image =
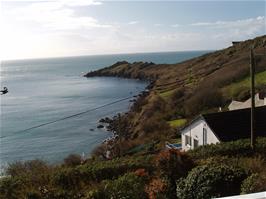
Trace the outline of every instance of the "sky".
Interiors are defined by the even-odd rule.
[[[153,1],[149,0],[145,1],[121,1],[67,0],[51,0],[47,1],[29,0],[5,0],[1,0],[1,38],[1,59],[18,59],[48,57],[56,57],[105,54],[176,51],[199,50],[213,50],[228,47],[232,41],[239,41],[249,39],[266,34],[266,1],[220,1],[216,0],[210,1]]]

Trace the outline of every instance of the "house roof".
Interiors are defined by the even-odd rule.
[[[212,130],[216,135],[220,141],[231,141],[239,139],[248,138],[250,137],[250,112],[251,108],[245,108],[247,109],[242,109],[230,111],[213,113],[209,114],[204,114],[201,116],[207,123]],[[254,136],[266,136],[266,106],[261,106],[263,107],[256,107],[255,110],[255,131],[256,135]]]

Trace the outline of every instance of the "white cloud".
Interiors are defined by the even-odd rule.
[[[163,24],[157,23],[153,25],[156,27],[160,27],[164,25]]]
[[[127,23],[130,25],[134,25],[139,23],[139,21],[131,21]]]
[[[34,25],[39,25],[44,28],[49,28],[54,30],[67,29],[65,30],[72,29],[70,30],[81,28],[107,28],[111,27],[111,25],[99,23],[97,20],[91,17],[83,16],[74,16],[74,8],[70,6],[84,6],[95,5],[99,5],[102,3],[89,0],[58,0],[60,1],[42,2],[32,2],[26,6],[14,8],[13,10],[9,11],[11,18],[15,18],[19,21],[23,21],[24,23],[31,22],[38,23]]]
[[[178,24],[174,24],[172,25],[171,26],[171,27],[176,28],[180,27],[182,25]]]
[[[202,26],[214,28],[249,28],[253,26],[265,26],[265,16],[259,16],[256,18],[252,18],[239,20],[231,21],[225,21],[207,22],[201,22],[190,24],[192,26]]]
[[[89,0],[61,0],[59,1],[62,5],[73,6],[85,6],[96,5],[100,5],[103,3],[99,1]]]
[[[115,22],[107,23],[100,21],[93,17],[87,15],[80,15],[78,6],[96,6],[101,4],[100,2],[85,0],[58,0],[56,1],[33,1],[26,4],[19,4],[19,6],[5,11],[4,15],[6,18],[6,28],[3,28],[4,36],[4,41],[0,43],[4,50],[5,57],[20,58],[26,57],[63,56],[94,54],[116,53],[162,51],[187,50],[213,49],[224,48],[233,40],[242,40],[254,37],[265,32],[265,17],[261,16],[254,18],[231,21],[200,22],[192,24],[177,24],[167,25],[158,23],[148,26],[141,22],[137,21]],[[151,28],[151,26],[158,27],[164,28]]]

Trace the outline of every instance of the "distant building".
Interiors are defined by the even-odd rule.
[[[242,42],[240,41],[232,41],[232,45],[234,46]]]
[[[242,109],[230,111],[213,113],[209,114],[205,114],[201,115],[194,120],[188,125],[181,129],[182,146],[182,150],[186,151],[192,149],[196,148],[201,145],[214,144],[222,142],[232,141],[240,139],[249,138],[250,136],[250,108]],[[256,136],[266,136],[266,106],[255,107],[255,119],[256,121],[255,126],[256,132]]]
[[[239,109],[250,108],[251,102],[251,98],[243,102],[233,100],[229,105],[228,108],[230,110],[235,110]],[[265,106],[266,104],[266,94],[262,93],[257,93],[255,96],[255,106],[257,107],[261,106]]]

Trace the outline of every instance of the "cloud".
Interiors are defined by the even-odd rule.
[[[90,0],[61,0],[59,1],[62,5],[73,6],[85,6],[98,5],[102,5],[102,2],[98,1]]]
[[[252,26],[265,26],[265,16],[257,16],[259,17],[246,19],[231,21],[225,21],[207,22],[199,22],[190,24],[190,26],[204,27],[219,28],[249,28]]]
[[[139,23],[139,21],[131,21],[127,23],[130,25],[134,25]]]
[[[11,17],[19,21],[23,21],[24,23],[31,22],[35,23],[35,25],[39,25],[44,28],[52,30],[70,30],[82,28],[110,28],[111,25],[99,23],[96,19],[91,17],[85,16],[78,16],[74,15],[76,6],[85,6],[100,5],[101,3],[96,1],[88,0],[60,0],[58,1],[32,2],[24,6],[17,7],[10,11]]]
[[[171,26],[171,27],[176,28],[180,27],[182,25],[178,24],[174,24],[172,25]]]
[[[157,23],[153,25],[156,27],[160,27],[164,25],[163,24]]]

